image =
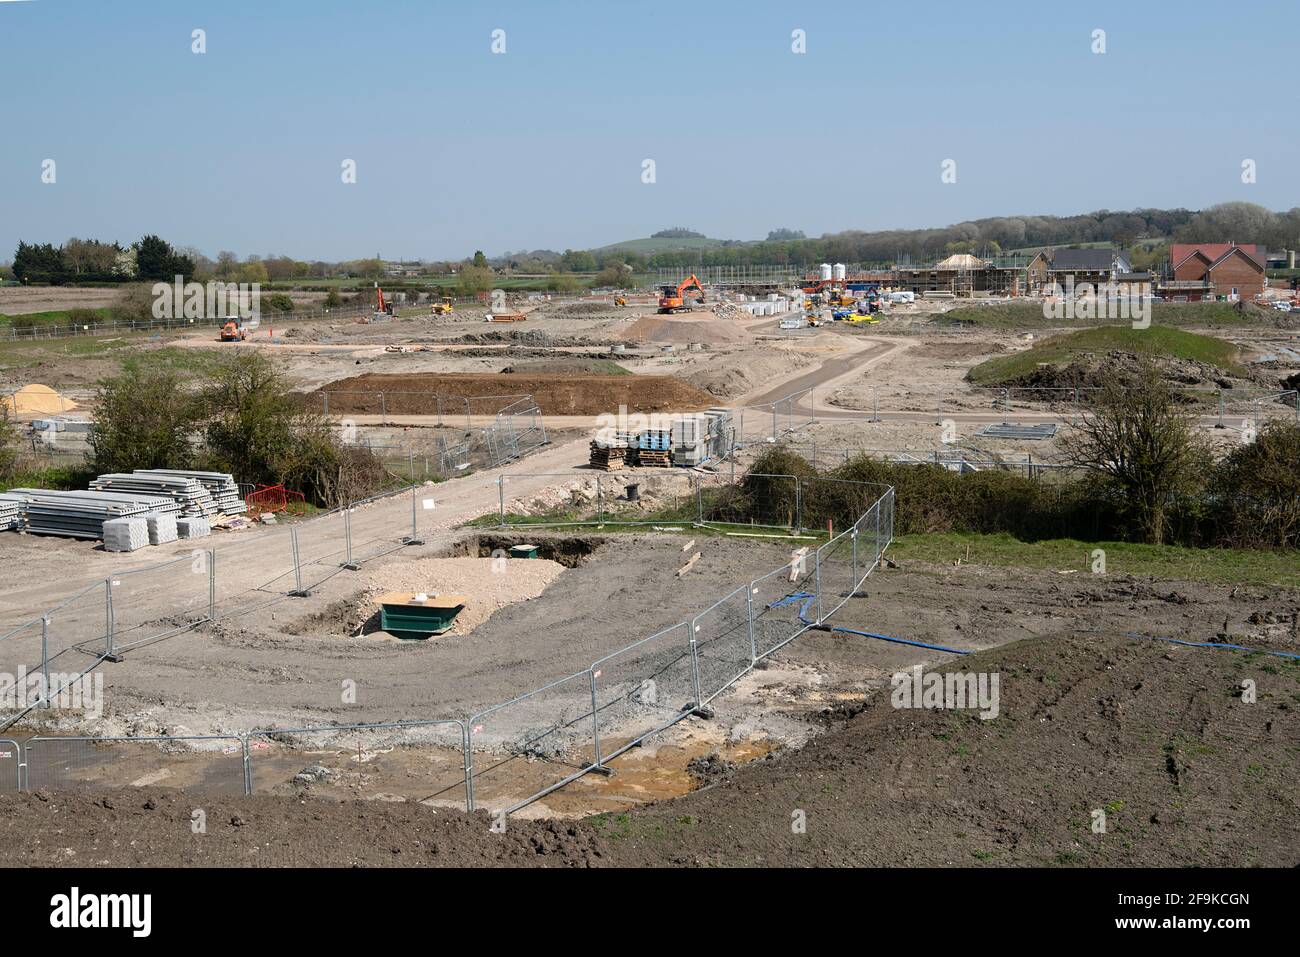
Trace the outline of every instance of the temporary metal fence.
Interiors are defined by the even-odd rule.
[[[590,666],[467,717],[254,731],[231,736],[113,737],[35,737],[16,750],[25,768],[12,778],[20,788],[175,786],[205,793],[250,793],[291,789],[298,780],[322,781],[360,796],[391,792],[390,777],[417,775],[421,800],[510,813],[589,773],[611,774],[609,760],[706,707],[765,658],[839,611],[877,566],[893,535],[894,490],[889,487],[827,479],[801,480],[793,476],[763,476],[767,479],[792,480],[801,505],[794,524],[801,529],[804,515],[834,531],[837,516],[862,504],[861,510],[819,547],[796,552],[793,560],[737,588],[685,620],[597,659]],[[356,557],[355,511],[333,516],[342,527],[344,550],[341,556],[332,536],[303,541],[290,529],[293,585],[301,592]],[[447,757],[437,766],[422,753],[418,764],[401,760],[409,748],[435,746]],[[232,613],[217,588],[215,575],[207,618]],[[418,510],[413,490],[413,514],[410,541],[419,533]],[[695,488],[696,517],[704,496]],[[284,589],[282,572],[274,588]]]
[[[23,749],[15,739],[0,739],[0,794],[15,793],[22,790],[24,774]]]
[[[421,543],[433,512],[429,486],[414,485],[405,490],[356,503],[276,531],[213,548],[195,549],[158,563],[117,572],[78,591],[52,608],[38,610],[23,607],[20,596],[7,595],[6,618],[20,622],[0,634],[0,669],[45,675],[44,694],[16,705],[6,717],[0,717],[0,729],[9,727],[35,707],[48,707],[49,699],[106,661],[118,661],[127,652],[189,630],[201,624],[246,615],[289,598],[306,595],[332,577],[411,544]],[[410,511],[372,508],[381,501],[405,498],[410,500]],[[54,673],[64,676],[62,681],[48,681]]]
[[[770,439],[775,441],[782,436],[795,432],[816,423],[817,419],[813,409],[813,389],[809,388],[778,399],[773,402],[745,407],[736,411],[733,415],[736,443],[756,439]]]

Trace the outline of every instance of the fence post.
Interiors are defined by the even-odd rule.
[[[322,392],[323,406],[323,415],[327,416],[329,415],[328,400],[328,392]]]
[[[51,708],[50,694],[48,643],[49,620],[48,616],[42,616],[41,650],[43,683],[44,681],[43,702],[43,708]]]
[[[795,534],[801,534],[803,529],[802,522],[802,483],[800,478],[796,475],[795,480],[796,505],[795,524]]]
[[[245,796],[251,796],[253,792],[253,787],[251,765],[251,756],[247,732],[239,736],[241,744],[244,781],[244,788]]]
[[[216,575],[215,567],[216,559],[216,549],[210,549],[208,553],[209,587],[209,621],[215,621]]]
[[[689,633],[689,646],[691,658],[692,677],[695,701],[693,706],[698,710],[702,705],[702,694],[698,660],[696,634],[699,629],[696,618],[688,621]]]
[[[600,742],[597,697],[596,675],[595,671],[589,669],[590,691],[593,725],[594,769],[602,769],[602,758]]]
[[[704,508],[702,486],[702,477],[697,476],[692,479],[696,487],[697,511],[697,522],[700,526],[704,526]]]
[[[596,477],[596,519],[598,525],[604,525],[604,514],[603,501],[604,491],[602,477],[598,474]]]
[[[499,489],[499,527],[505,527],[504,489],[505,475],[498,477],[497,481]]]
[[[466,811],[472,813],[475,809],[473,790],[472,755],[471,744],[472,728],[468,721],[462,724],[462,737],[463,765],[465,781]]]
[[[381,420],[380,424],[383,425],[387,424],[386,420],[387,416],[386,409],[386,398],[384,392],[379,393],[381,409]]]
[[[289,593],[291,597],[307,597],[309,593],[303,589],[301,570],[300,552],[297,528],[290,527],[290,531],[292,556],[294,564],[295,582],[295,589]]]
[[[821,624],[823,619],[822,589],[820,575],[820,556],[821,550],[820,548],[815,551],[815,591],[817,602],[817,624]]]
[[[858,536],[858,526],[856,522],[850,529],[852,574],[852,591],[850,597],[856,597],[859,583],[858,568],[857,540]]]
[[[112,577],[105,579],[106,645],[106,658],[114,661],[118,660],[115,655],[114,648],[115,616],[113,607],[112,586]]]
[[[417,494],[420,486],[414,483],[411,490],[412,491],[411,504],[411,533],[404,543],[408,545],[420,545],[424,544],[424,540],[420,538],[418,530]]]
[[[753,597],[755,590],[755,586],[752,581],[747,589],[747,624],[751,655],[751,668],[757,663],[756,643],[754,628],[754,620]]]

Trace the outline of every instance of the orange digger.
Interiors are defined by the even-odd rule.
[[[692,274],[676,286],[666,285],[661,287],[661,293],[658,303],[658,312],[662,314],[671,314],[678,310],[691,309],[693,305],[687,305],[688,299],[694,304],[702,304],[705,300],[705,294],[701,284],[697,277]],[[694,295],[688,295],[689,290],[694,290]]]

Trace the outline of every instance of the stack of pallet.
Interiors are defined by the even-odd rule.
[[[199,480],[183,476],[138,471],[131,473],[112,473],[101,475],[90,483],[91,490],[167,496],[177,503],[177,509],[181,514],[208,517],[218,515],[218,509],[209,492]]]
[[[607,471],[621,470],[626,467],[629,448],[615,444],[606,444],[593,440],[590,444],[590,455],[589,459],[591,467]]]
[[[637,458],[638,464],[644,467],[669,467],[672,444],[672,436],[670,430],[646,430],[639,433],[637,444]]]
[[[247,511],[247,505],[240,496],[238,487],[232,475],[228,473],[169,469],[157,469],[153,470],[136,470],[137,474],[152,474],[197,479],[207,490],[220,514],[229,515],[241,514]]]

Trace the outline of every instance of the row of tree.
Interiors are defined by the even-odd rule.
[[[176,250],[162,238],[151,234],[126,247],[91,239],[73,238],[63,245],[18,243],[11,269],[14,278],[21,282],[59,285],[74,282],[137,282],[172,281],[178,274],[188,280],[194,276],[196,265],[192,257]]]

